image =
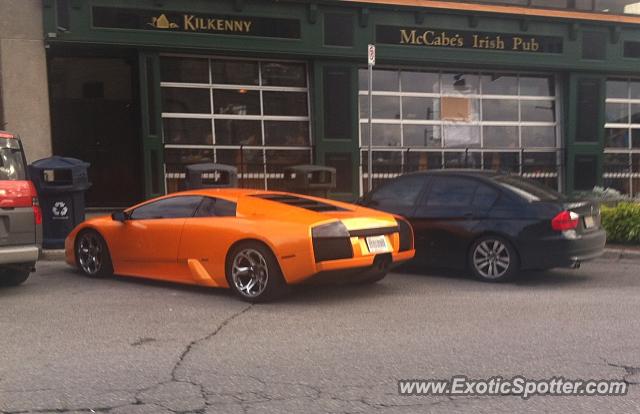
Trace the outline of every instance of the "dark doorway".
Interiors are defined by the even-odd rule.
[[[91,207],[118,207],[132,204],[143,198],[143,184],[139,127],[140,112],[137,103],[137,61],[134,53],[130,56],[107,57],[55,55],[49,57],[49,76],[51,107],[53,152],[57,155],[78,158],[90,163],[89,176],[92,186],[86,194],[87,205]]]

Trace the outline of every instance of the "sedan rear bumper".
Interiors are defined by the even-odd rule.
[[[0,264],[35,263],[39,257],[39,253],[40,249],[34,245],[30,245],[28,246],[9,246],[0,248]]]
[[[603,254],[606,241],[606,232],[601,229],[584,234],[578,235],[572,231],[560,233],[556,236],[542,239],[528,244],[520,249],[522,264],[522,269],[546,269],[558,267],[576,267],[582,262],[594,259]]]

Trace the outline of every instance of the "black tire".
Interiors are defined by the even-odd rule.
[[[288,291],[288,286],[285,281],[278,263],[271,250],[261,243],[252,241],[247,241],[239,244],[232,248],[227,257],[226,268],[226,278],[231,289],[242,299],[248,302],[255,303],[269,302],[278,299]]]
[[[75,246],[75,252],[76,264],[78,268],[85,276],[93,278],[105,278],[113,275],[113,268],[109,250],[107,244],[102,236],[96,230],[85,230],[76,235]]]
[[[513,279],[518,273],[520,264],[518,253],[510,242],[504,238],[496,235],[488,235],[479,238],[472,244],[469,251],[468,266],[473,276],[480,280],[488,282],[503,282]]]
[[[30,269],[26,268],[8,268],[0,270],[0,286],[5,287],[14,287],[20,285],[25,282],[28,278],[30,274]]]

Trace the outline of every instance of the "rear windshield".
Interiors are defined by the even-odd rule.
[[[505,188],[514,192],[529,201],[552,201],[564,199],[564,196],[560,193],[550,188],[527,179],[515,176],[498,176],[494,178],[495,182]]]
[[[10,139],[0,138],[0,180],[26,180],[26,174],[23,156],[19,143],[16,139]]]

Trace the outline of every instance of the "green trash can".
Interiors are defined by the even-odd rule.
[[[317,165],[296,165],[284,168],[284,187],[286,191],[320,197],[327,197],[329,192],[336,188],[336,168]]]

